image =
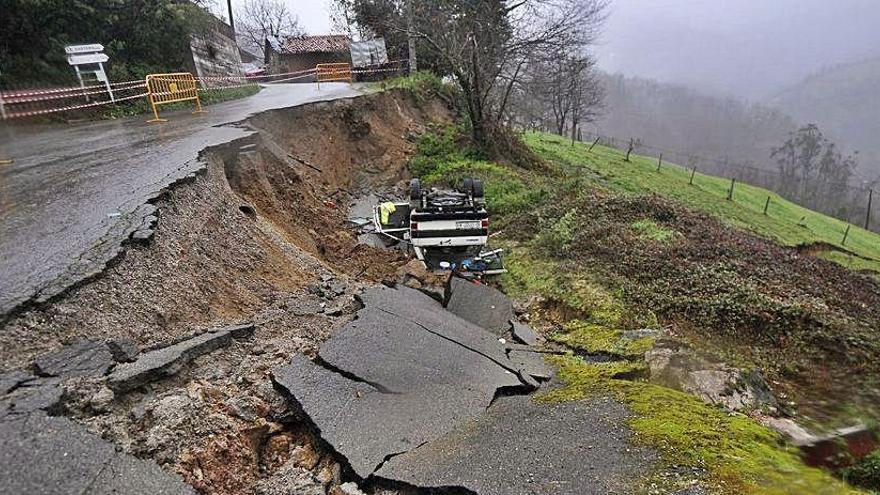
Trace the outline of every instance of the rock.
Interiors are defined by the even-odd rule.
[[[307,444],[299,445],[292,450],[291,459],[295,464],[297,466],[311,471],[315,468],[320,460],[320,457],[311,445]]]
[[[257,416],[251,404],[247,400],[246,398],[240,397],[233,397],[224,402],[230,415],[246,421],[256,421]]]
[[[132,241],[139,244],[147,244],[151,240],[155,233],[154,229],[142,229],[136,231],[132,233],[131,238]]]
[[[39,356],[35,359],[34,364],[37,375],[49,377],[59,377],[64,379],[82,376],[89,376],[104,375],[114,363],[112,354],[104,343],[89,339],[79,339],[57,351]]]
[[[103,413],[109,411],[111,405],[116,395],[107,387],[102,387],[88,399],[89,406],[94,412]]]
[[[292,298],[287,305],[288,310],[295,316],[305,316],[314,315],[325,311],[321,304],[321,301],[318,297],[310,296]]]
[[[661,342],[645,354],[645,359],[650,371],[650,378],[652,382],[696,395],[708,403],[719,405],[730,411],[746,411],[767,408],[775,410],[778,404],[763,376],[759,372],[734,368],[722,363],[713,363],[697,356],[685,346],[675,345]]]
[[[64,418],[47,416],[43,413],[37,413],[0,423],[0,479],[2,483],[1,492],[12,494],[34,494],[57,495],[86,493],[97,495],[135,495],[147,493],[158,495],[195,495],[195,491],[183,482],[180,477],[163,470],[156,464],[117,451],[115,446],[86,431],[83,427]]]
[[[776,431],[788,439],[796,446],[802,446],[811,444],[817,441],[818,437],[812,434],[792,420],[787,418],[761,417],[760,422],[766,426]]]
[[[326,283],[326,287],[331,297],[339,296],[345,293],[347,289],[347,284],[339,279],[334,279]]]
[[[446,306],[447,310],[464,319],[498,335],[504,334],[509,328],[510,320],[515,319],[511,300],[501,292],[487,285],[474,283],[454,276],[449,283],[449,295]]]
[[[363,491],[360,490],[356,483],[352,482],[349,482],[333,487],[330,492],[330,495],[365,495]]]
[[[120,363],[126,363],[135,361],[140,351],[135,341],[129,338],[118,338],[107,341],[106,344],[113,357],[113,359]]]
[[[537,342],[537,336],[533,330],[529,326],[519,322],[520,321],[514,319],[510,320],[511,330],[514,339],[523,344],[530,345],[535,345]]]
[[[186,364],[197,357],[229,344],[232,338],[241,338],[251,334],[255,328],[252,324],[227,327],[208,332],[170,346],[142,354],[135,362],[120,365],[108,376],[108,384],[115,392],[124,392],[137,388],[146,384],[175,374]]]
[[[654,329],[644,328],[645,329],[627,330],[622,333],[621,338],[631,340],[636,340],[644,338],[658,338],[663,336],[663,331]]]
[[[360,308],[360,304],[354,296],[350,295],[345,295],[335,299],[330,305],[325,308],[325,314],[332,316],[339,316],[353,314],[357,312]]]
[[[523,372],[538,380],[548,380],[553,377],[553,370],[543,358],[543,354],[529,351],[510,350],[507,355],[511,361],[517,364]]]
[[[320,480],[311,473],[288,462],[268,478],[260,480],[255,487],[255,495],[325,495],[326,493],[323,485]]]

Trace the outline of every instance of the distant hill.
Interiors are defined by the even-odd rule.
[[[880,174],[880,57],[827,68],[780,92],[768,102],[791,115],[800,122],[811,122],[816,124],[847,150],[859,150],[862,169],[873,176]]]
[[[678,156],[665,155],[669,159],[684,164],[695,164],[692,155],[710,158],[699,163],[701,169],[722,173],[727,166],[734,167],[738,164],[747,164],[766,169],[775,169],[770,156],[770,150],[782,144],[789,133],[797,128],[797,123],[782,111],[764,105],[748,103],[730,98],[722,98],[702,93],[690,88],[636,77],[603,74],[599,77],[606,91],[604,114],[588,129],[626,141],[631,137],[641,139],[646,146],[641,150],[656,155],[659,150],[653,150],[650,146],[686,152]]]

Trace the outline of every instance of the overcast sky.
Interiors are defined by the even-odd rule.
[[[733,95],[758,100],[772,95],[822,67],[880,55],[880,0],[613,0],[601,43],[596,49],[601,67],[606,70],[684,84],[709,92]],[[331,0],[284,0],[310,35],[330,32],[329,7]],[[217,10],[225,13],[226,0],[217,0]],[[245,0],[233,0],[234,8]]]
[[[707,91],[731,94],[754,99],[761,99],[825,66],[855,61],[880,54],[880,0],[614,0],[600,45],[596,49],[601,67],[609,71],[682,83]]]

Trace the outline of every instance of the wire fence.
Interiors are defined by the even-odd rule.
[[[0,91],[0,119],[7,120],[33,117],[120,105],[130,105],[133,101],[146,100],[148,93],[145,80],[109,83],[110,92],[105,84],[68,87],[35,87],[5,88]],[[198,91],[224,90],[269,84],[313,81],[315,77],[315,68],[272,74],[197,77]],[[366,81],[377,80],[407,73],[406,60],[397,60],[380,65],[357,68],[352,71],[358,81]]]
[[[650,145],[637,138],[622,138],[587,132],[581,136],[582,141],[605,145],[626,153],[634,153],[655,158],[659,170],[665,167],[680,167],[686,170],[689,182],[693,183],[697,172],[727,178],[730,182],[727,193],[729,200],[735,196],[737,182],[742,182],[767,189],[797,204],[871,231],[880,232],[880,198],[876,189],[878,181],[869,181],[859,175],[862,184],[836,182],[781,173],[777,170],[738,163],[732,160],[706,157],[684,151]],[[772,199],[768,196],[755,206],[767,214],[773,212],[770,208]]]

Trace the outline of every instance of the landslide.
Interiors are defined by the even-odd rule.
[[[345,225],[346,204],[354,195],[377,184],[390,184],[406,175],[405,160],[413,151],[415,139],[432,123],[449,123],[452,112],[438,100],[418,98],[400,89],[361,97],[264,112],[238,124],[257,131],[249,137],[203,151],[201,158],[206,167],[192,180],[174,185],[153,200],[159,220],[152,239],[146,244],[131,242],[116,261],[97,279],[62,295],[51,304],[27,311],[7,321],[0,331],[0,358],[7,369],[28,365],[34,356],[52,349],[75,337],[132,338],[142,347],[156,346],[209,325],[257,318],[263,310],[317,281],[322,273],[335,273],[377,282],[393,274],[400,255],[357,244],[355,235]]]

